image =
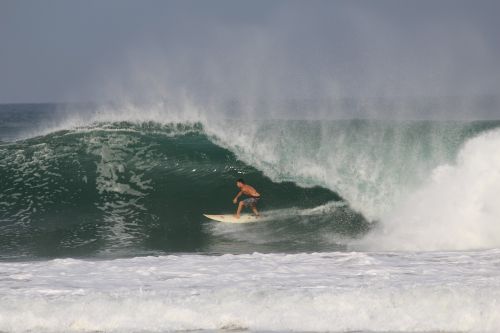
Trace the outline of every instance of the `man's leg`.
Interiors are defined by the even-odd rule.
[[[244,202],[242,201],[240,201],[238,207],[235,217],[238,218],[240,217],[241,210],[242,210],[244,206]]]
[[[259,212],[257,210],[255,202],[251,207],[253,212],[256,216],[259,216]]]

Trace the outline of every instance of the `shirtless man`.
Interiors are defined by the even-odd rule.
[[[241,211],[244,207],[250,206],[253,212],[256,216],[260,216],[256,208],[256,205],[260,198],[260,194],[251,186],[246,184],[243,179],[238,179],[236,184],[240,191],[233,200],[234,205],[238,202],[238,198],[243,194],[249,198],[240,201],[238,207],[235,217],[239,219]]]

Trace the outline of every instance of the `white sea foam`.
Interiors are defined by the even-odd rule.
[[[445,331],[492,332],[500,330],[500,258],[498,249],[480,252],[442,253],[340,253],[228,255],[218,256],[188,255],[107,260],[100,261],[60,259],[50,261],[1,263],[0,306],[0,332],[85,332],[102,331],[111,332],[240,329],[277,331],[355,331],[359,330],[412,332],[419,331]]]
[[[481,135],[468,141],[460,152],[456,163],[451,165],[441,165],[434,170],[429,180],[415,192],[410,195],[384,218],[382,227],[361,242],[370,248],[397,250],[426,250],[449,249],[460,250],[467,249],[492,248],[500,246],[500,206],[498,201],[500,194],[500,130],[495,130]]]

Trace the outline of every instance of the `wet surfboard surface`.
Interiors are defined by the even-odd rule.
[[[215,215],[207,214],[202,214],[206,217],[214,221],[225,223],[251,223],[264,221],[263,217],[247,214],[243,214],[239,217],[241,218],[236,218],[234,214],[219,214]]]

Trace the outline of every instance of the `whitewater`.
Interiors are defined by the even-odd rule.
[[[356,253],[258,254],[213,256],[195,255],[177,255],[96,261],[68,259],[23,263],[3,263],[0,311],[0,330],[16,332],[34,331],[43,332],[152,332],[198,330],[303,331],[424,331],[475,332],[496,331],[500,324],[499,286],[498,273],[500,262],[498,249],[484,252],[399,254],[393,253]]]
[[[279,120],[275,119],[249,120],[210,118],[197,110],[178,113],[139,107],[103,108],[87,112],[59,113],[57,105],[2,105],[0,115],[0,332],[163,332],[197,330],[376,332],[495,332],[500,329],[500,212],[497,200],[500,189],[500,121]],[[274,220],[256,225],[221,225],[203,219],[202,212],[233,212],[234,180],[243,176],[263,194],[262,208]]]

